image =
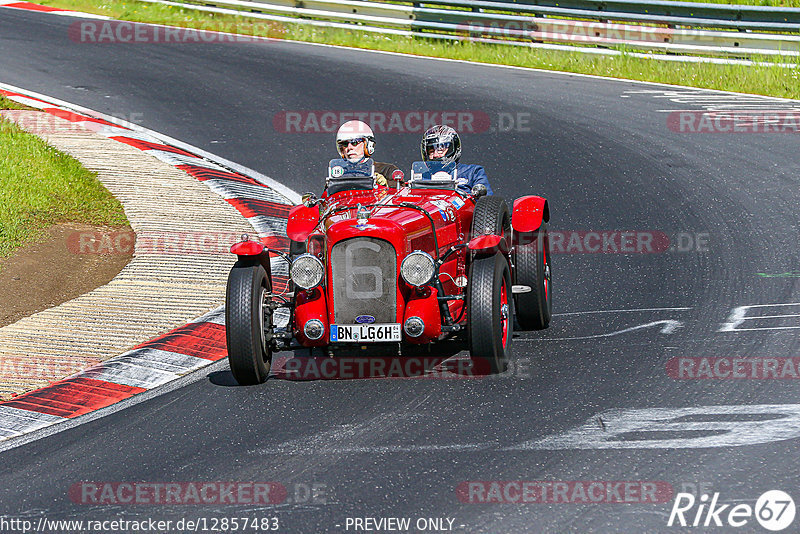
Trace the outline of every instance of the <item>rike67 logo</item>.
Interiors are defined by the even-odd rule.
[[[795,504],[791,496],[781,490],[771,490],[762,494],[757,500],[754,507],[746,503],[735,503],[719,504],[719,493],[715,492],[709,503],[709,495],[703,493],[698,500],[692,493],[677,493],[668,521],[667,526],[698,527],[720,526],[741,527],[747,525],[755,517],[756,521],[764,528],[771,531],[782,531],[792,524],[796,514]]]

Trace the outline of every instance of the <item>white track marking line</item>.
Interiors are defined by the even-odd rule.
[[[621,334],[648,328],[660,325],[664,325],[658,332],[662,334],[672,334],[684,324],[680,321],[672,320],[661,320],[639,325],[610,333],[591,335],[587,336],[569,337],[551,338],[547,337],[539,338],[518,338],[514,341],[528,341],[532,342],[549,341],[574,340],[582,340],[616,336]]]
[[[168,151],[156,149],[151,149],[146,151],[150,155],[172,166],[188,165],[205,167],[213,170],[222,171],[226,171],[226,169],[216,164],[200,158],[192,156],[188,156]]]
[[[311,447],[280,447],[257,451],[260,454],[273,454],[277,453],[282,454],[304,455],[315,454],[339,454],[380,453],[412,452],[464,451],[475,450],[498,449],[498,443],[478,443],[474,444],[455,444],[433,445],[402,445],[368,446],[330,447],[326,446],[321,448]]]
[[[791,306],[795,307],[800,306],[800,302],[795,303],[784,303],[740,306],[733,309],[726,320],[716,332],[731,332],[746,331],[771,330],[800,329],[800,326],[787,326],[765,327],[742,328],[737,327],[748,320],[755,320],[773,318],[798,317],[798,314],[788,314],[777,316],[769,316],[747,315],[747,311],[752,308],[772,308],[784,306]]]
[[[280,192],[267,188],[261,186],[235,182],[230,180],[223,180],[212,178],[204,181],[205,185],[212,189],[216,193],[224,199],[229,199],[242,198],[260,200],[286,205],[286,197],[281,195]]]
[[[10,438],[23,434],[31,429],[35,430],[67,420],[65,418],[48,414],[6,406],[0,406],[0,437]]]
[[[587,314],[616,313],[636,312],[657,311],[684,311],[694,309],[690,307],[666,307],[662,308],[651,308],[629,309],[598,310],[588,311],[558,313],[552,315],[554,316],[582,315]]]
[[[211,323],[224,326],[225,322],[225,310],[223,305],[217,308],[194,320],[189,323],[199,323],[204,322]]]
[[[744,331],[750,331],[773,330],[777,330],[796,329],[800,329],[800,326],[787,326],[783,327],[774,327],[752,328],[737,328],[733,330],[725,330],[728,331],[733,331],[737,332]],[[721,331],[723,330],[718,330]]]
[[[195,356],[146,347],[128,352],[74,375],[68,378],[87,378],[147,389],[152,389],[208,364],[210,360]]]

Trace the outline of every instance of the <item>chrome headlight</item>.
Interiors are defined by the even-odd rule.
[[[302,254],[293,261],[290,270],[290,275],[293,282],[298,286],[304,289],[310,289],[319,285],[322,281],[324,274],[324,267],[321,261],[316,257],[311,254]]]
[[[433,277],[435,272],[435,263],[432,257],[428,254],[422,251],[414,251],[407,256],[402,262],[400,271],[402,277],[408,284],[419,287],[429,283]]]

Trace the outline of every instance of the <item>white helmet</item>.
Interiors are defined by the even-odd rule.
[[[365,157],[371,157],[374,152],[375,146],[375,139],[372,129],[364,122],[356,120],[351,120],[341,125],[337,132],[336,140],[337,150],[341,156],[343,152],[343,148],[339,143],[343,141],[348,141],[353,139],[362,138],[365,140],[365,149],[364,151]]]

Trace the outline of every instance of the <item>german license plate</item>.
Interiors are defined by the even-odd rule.
[[[398,342],[402,341],[401,326],[398,322],[393,324],[331,325],[330,334],[330,342],[355,342],[359,343],[380,342]]]

